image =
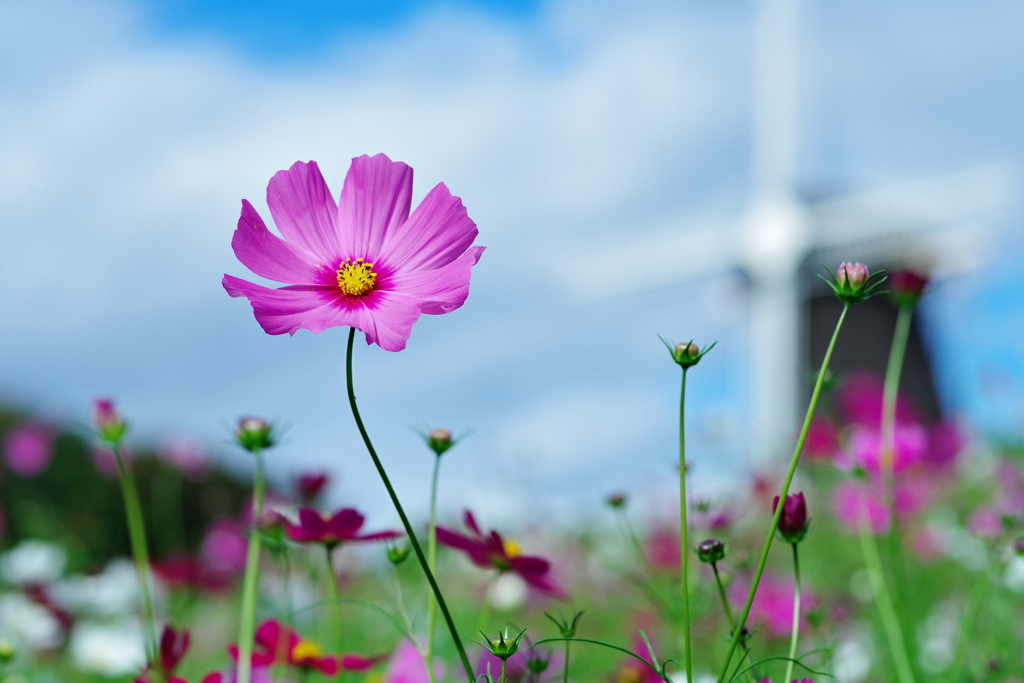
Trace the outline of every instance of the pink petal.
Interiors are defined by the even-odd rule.
[[[468,296],[471,269],[479,260],[486,247],[474,247],[454,261],[444,266],[431,270],[413,272],[397,273],[390,278],[389,283],[394,294],[399,294],[419,303],[422,313],[434,315],[450,312],[462,306]]]
[[[471,530],[477,537],[483,537],[483,534],[470,510],[464,510],[464,519],[463,519],[465,526]]]
[[[256,211],[247,200],[243,200],[241,215],[232,238],[232,247],[237,258],[254,273],[262,277],[281,282],[295,284],[316,284],[316,258],[310,253],[283,240],[272,234]]]
[[[285,239],[316,256],[324,264],[333,264],[341,255],[339,234],[335,223],[337,212],[336,205],[316,163],[312,160],[308,163],[297,162],[286,171],[281,171],[274,175],[267,187],[267,202],[277,227]]]
[[[404,163],[391,161],[385,154],[378,154],[372,157],[365,155],[353,159],[344,183],[338,207],[338,221],[340,228],[341,255],[345,257],[364,258],[371,262],[377,259],[388,233],[397,228],[409,217],[413,175],[412,169]]]
[[[478,233],[475,223],[470,219],[459,197],[452,196],[443,182],[434,187],[412,213],[408,220],[387,235],[382,251],[396,269],[413,271],[434,269],[446,265],[464,253],[471,245]]]
[[[303,507],[298,510],[300,526],[304,532],[318,536],[328,532],[328,523],[317,510],[307,507]]]
[[[392,531],[382,531],[363,535],[353,536],[352,540],[366,541],[398,538],[404,535],[402,532]]]
[[[249,298],[257,321],[268,334],[293,334],[300,329],[305,329],[318,333],[330,327],[350,323],[339,320],[339,309],[338,300],[342,298],[340,291],[326,287],[304,285],[274,289],[255,284],[226,274],[221,282],[228,294],[234,297],[244,296]]]
[[[333,515],[327,525],[332,533],[340,539],[352,538],[364,524],[365,517],[353,508],[346,508],[340,510]]]

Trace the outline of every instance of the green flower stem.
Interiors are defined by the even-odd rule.
[[[507,660],[504,658],[502,659],[500,683],[506,683],[507,679]]]
[[[827,370],[841,329],[849,309],[849,303],[845,303],[842,312],[838,320],[817,377],[805,418],[779,498],[780,502],[785,501],[794,475],[821,392]],[[724,683],[732,657],[739,642],[755,596],[781,516],[785,506],[779,503],[773,516],[745,605],[733,634],[728,651],[717,683]]]
[[[859,532],[866,568],[889,645],[900,683],[914,683],[914,677],[904,638],[894,604],[886,583],[878,550],[869,522],[865,519],[861,519]]]
[[[888,536],[888,546],[893,565],[893,577],[898,589],[893,597],[903,634],[909,634],[911,630],[907,622],[910,618],[907,607],[910,603],[899,521],[897,513],[895,483],[895,423],[899,384],[914,310],[912,305],[900,305],[884,381],[881,433],[881,464],[886,500],[890,513],[890,526]],[[908,641],[908,647],[913,647],[913,643]]]
[[[413,626],[406,607],[400,578],[397,566],[393,566],[393,574],[395,589],[396,603],[405,628],[405,633],[419,653],[426,659],[426,650],[413,636]]]
[[[262,515],[266,487],[264,465],[262,451],[257,450],[252,452],[255,458],[253,523],[249,536],[246,566],[243,581],[241,610],[238,643],[239,652],[238,661],[238,683],[250,683],[252,668],[251,657],[253,648],[255,631],[255,617],[258,583],[260,547],[260,532],[258,521]]]
[[[563,683],[568,683],[570,647],[571,641],[566,639],[565,646],[565,658],[563,672]]]
[[[405,512],[374,448],[358,411],[354,389],[352,367],[353,350],[356,328],[351,328],[347,343],[346,366],[346,379],[348,398],[355,422],[367,449],[398,513],[408,536],[412,547],[422,568],[448,627],[470,683],[475,683],[475,676],[462,642],[437,582]],[[239,683],[248,683],[246,680]]]
[[[428,562],[431,572],[436,573],[437,549],[436,518],[437,496],[441,455],[435,453],[435,462],[432,475],[429,526],[428,527]],[[436,628],[437,604],[432,594],[428,596],[428,620],[426,650],[424,657],[427,667],[430,683],[435,683],[436,676],[433,665],[434,644]]]
[[[339,655],[343,654],[344,640],[342,605],[331,547],[325,545],[326,556],[328,572],[328,581],[330,589],[330,597],[335,606],[333,617],[336,640],[336,647]]]
[[[154,672],[163,671],[158,667],[159,652],[150,579],[150,567],[143,516],[134,478],[126,467],[119,445],[113,443],[112,448],[117,463],[130,540],[142,601],[144,623],[143,627],[148,659]]]
[[[800,626],[801,608],[801,582],[798,549],[798,543],[791,543],[792,548],[795,580],[794,605],[793,621],[789,654],[789,660],[783,680],[788,681],[792,680],[792,677],[798,644]]]
[[[686,676],[686,681],[693,681],[692,646],[690,627],[689,583],[689,570],[688,566],[689,554],[686,489],[685,432],[685,418],[684,414],[687,368],[683,366],[680,396],[679,421],[679,467],[680,477],[679,481],[680,497],[680,531],[681,549],[680,569],[684,640],[684,657]]]
[[[487,632],[487,628],[490,620],[491,610],[491,593],[494,585],[497,579],[500,574],[496,574],[488,583],[484,593],[483,602],[481,609],[478,615],[477,631],[483,632]]]
[[[718,570],[716,561],[711,563],[722,605],[731,629],[735,629],[735,621],[727,595]],[[751,683],[755,683],[753,665],[747,671],[747,676]],[[750,661],[750,651],[749,647],[744,646],[744,658]]]

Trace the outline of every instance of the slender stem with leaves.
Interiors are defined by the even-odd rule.
[[[682,377],[680,395],[679,420],[679,465],[680,477],[679,481],[680,499],[680,575],[684,640],[684,664],[688,682],[693,680],[692,647],[690,628],[689,581],[689,552],[686,487],[685,432],[685,396],[687,372],[688,368],[684,366],[682,370]]]
[[[801,431],[779,497],[779,501],[785,501],[801,455],[835,347],[841,329],[850,307],[849,302],[844,302],[842,312],[837,322],[817,377]],[[753,603],[756,592],[767,561],[768,555],[779,524],[780,519],[785,506],[779,503],[776,507],[755,572],[746,602],[735,629],[717,683],[725,683],[732,657],[739,642]]]
[[[352,365],[356,328],[350,328],[347,345],[346,362],[346,386],[351,410],[359,432],[403,524],[417,559],[421,566],[447,625],[470,683],[474,683],[475,678],[473,670],[452,617],[426,557],[400,501],[374,448],[358,410],[354,388]]]
[[[430,571],[436,574],[437,550],[436,514],[439,473],[442,457],[440,453],[436,453],[432,476],[430,506],[430,513],[428,531],[428,562]],[[425,659],[430,683],[435,683],[435,674],[433,664],[434,644],[436,628],[437,603],[433,595],[428,595],[428,617]]]
[[[325,545],[327,576],[331,600],[334,604],[333,617],[337,651],[341,654],[344,650],[344,623],[342,611],[342,604],[338,584],[338,578],[332,552],[333,548],[329,545]]]
[[[904,636],[892,597],[886,582],[877,544],[866,512],[862,512],[859,524],[859,532],[866,569],[879,614],[889,645],[889,649],[895,665],[899,683],[914,683],[915,679]]]

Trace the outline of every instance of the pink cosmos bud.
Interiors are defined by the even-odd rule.
[[[119,445],[127,429],[127,424],[117,412],[111,399],[105,398],[99,398],[94,401],[94,423],[102,440],[113,446]]]
[[[429,448],[435,452],[439,456],[454,445],[450,430],[440,428],[430,431],[426,438],[426,442]]]
[[[296,481],[296,487],[299,498],[302,502],[307,504],[313,501],[323,490],[329,482],[329,475],[325,472],[316,472],[314,473],[306,473],[299,476]]]
[[[807,515],[806,502],[802,492],[792,495],[788,495],[783,506],[782,514],[779,520],[778,529],[779,534],[788,542],[795,544],[803,540],[809,528],[809,521]],[[779,497],[775,496],[773,503],[773,513],[778,509]]]
[[[857,289],[864,285],[868,278],[869,273],[867,268],[864,264],[844,262],[839,267],[837,274],[837,280],[839,285],[843,287],[848,287],[852,289]]]
[[[906,269],[893,272],[888,279],[888,284],[890,288],[890,296],[900,306],[914,306],[922,295],[928,283],[928,277],[913,269]]]
[[[272,446],[274,442],[271,425],[264,420],[253,417],[246,417],[239,420],[236,432],[236,439],[241,447],[251,452],[261,451]]]
[[[165,676],[170,676],[188,649],[190,642],[190,634],[189,630],[176,631],[173,627],[166,625],[163,630],[160,640],[160,663]]]

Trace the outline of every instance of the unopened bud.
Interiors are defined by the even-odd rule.
[[[239,420],[236,432],[236,440],[243,449],[254,453],[271,447],[274,443],[271,425],[264,420],[253,417],[246,417]]]
[[[526,662],[527,669],[532,673],[539,676],[539,675],[544,673],[549,667],[551,656],[550,650],[545,657],[541,658],[539,654],[533,653],[531,650],[531,654],[527,657]]]
[[[691,342],[689,343],[678,343],[675,348],[675,353],[680,356],[694,357],[699,355],[699,347]]]
[[[696,549],[699,558],[702,562],[711,563],[716,563],[722,560],[725,555],[725,544],[716,539],[707,539],[699,544]]]
[[[495,656],[502,660],[506,660],[515,654],[518,650],[519,645],[525,633],[526,628],[514,638],[510,638],[507,626],[504,633],[499,635],[498,639],[487,639],[487,649]],[[486,635],[481,632],[482,635]]]
[[[807,514],[806,502],[803,492],[786,496],[777,529],[779,534],[788,543],[799,543],[806,535],[809,529],[809,520]],[[776,496],[773,502],[773,514],[777,509],[780,497]]]
[[[840,285],[856,289],[862,286],[868,280],[868,268],[863,264],[858,262],[854,263],[844,262],[839,267],[837,274],[837,280]]]
[[[1015,540],[1013,544],[1013,548],[1015,552],[1019,555],[1024,556],[1024,537]]]
[[[409,556],[409,548],[405,546],[393,546],[387,548],[386,552],[388,560],[394,565],[401,565]]]
[[[685,369],[697,364],[700,360],[716,343],[713,343],[701,352],[700,348],[691,341],[683,343],[671,344],[659,335],[659,337],[666,346],[670,353],[674,361]]]
[[[900,306],[915,306],[922,295],[928,283],[928,277],[913,269],[906,269],[893,272],[888,279],[891,298]]]
[[[6,640],[0,640],[0,664],[6,664],[13,660],[16,653],[15,649],[12,643]]]
[[[628,500],[627,496],[622,493],[609,495],[606,501],[607,505],[612,508],[615,509],[623,508],[626,504]]]
[[[435,452],[439,456],[449,449],[454,445],[450,430],[438,428],[430,431],[426,438],[426,442],[429,448]]]
[[[99,398],[94,401],[94,423],[102,440],[112,446],[119,445],[127,430],[127,424],[117,412],[112,400],[107,398]]]

